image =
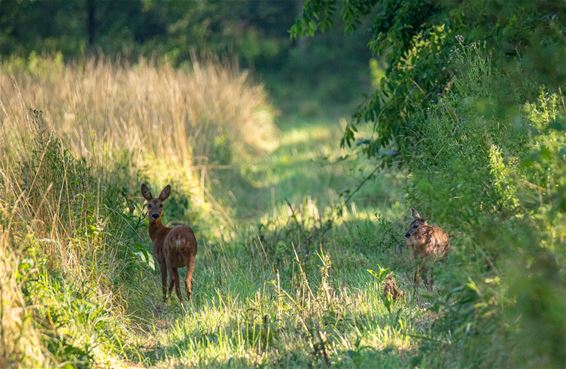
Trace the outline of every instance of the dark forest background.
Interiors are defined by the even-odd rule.
[[[251,70],[266,81],[266,85],[283,112],[311,116],[334,114],[345,114],[361,101],[361,92],[368,92],[370,88],[369,65],[371,54],[367,47],[367,37],[362,30],[348,35],[338,28],[316,39],[304,38],[292,40],[289,31],[302,8],[303,0],[231,0],[227,1],[215,0],[174,1],[162,0],[94,0],[76,1],[56,0],[34,1],[0,0],[0,53],[4,58],[9,55],[27,56],[32,53],[41,55],[59,53],[67,60],[93,55],[133,61],[141,57],[165,60],[177,66],[190,62],[193,56],[213,55],[217,58],[237,61],[242,68]]]

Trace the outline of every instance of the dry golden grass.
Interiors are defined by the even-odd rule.
[[[262,86],[252,83],[247,75],[230,66],[212,61],[197,63],[183,69],[176,69],[169,65],[144,62],[134,65],[117,65],[105,60],[90,60],[65,66],[58,58],[29,60],[23,65],[13,61],[0,65],[0,282],[0,367],[29,367],[51,365],[66,355],[65,347],[91,347],[89,353],[97,363],[109,363],[118,355],[116,346],[127,352],[127,342],[116,344],[113,340],[127,335],[126,300],[135,300],[115,285],[128,261],[119,260],[117,244],[106,239],[109,213],[124,210],[103,208],[104,187],[120,180],[103,176],[105,167],[116,177],[117,158],[127,157],[125,170],[147,177],[156,187],[173,180],[177,191],[190,195],[191,206],[205,213],[216,206],[200,176],[209,165],[235,163],[274,149],[276,145],[273,115]],[[92,305],[100,309],[95,317],[89,315],[86,324],[73,316]],[[69,315],[63,324],[50,321],[50,311]],[[104,322],[104,334],[87,328],[94,322]],[[20,277],[34,274],[34,280],[21,282]],[[58,279],[52,275],[61,275],[65,287],[58,288]],[[124,200],[118,191],[114,191],[115,203]],[[133,192],[137,194],[137,184],[126,182]],[[55,346],[48,350],[44,338]],[[18,270],[29,265],[32,270]],[[78,157],[86,158],[86,164],[80,161]],[[28,291],[22,293],[24,282]]]
[[[30,108],[41,110],[46,121],[53,130],[65,138],[72,149],[84,156],[99,156],[109,150],[124,149],[143,155],[154,155],[184,165],[218,160],[219,151],[230,150],[237,155],[248,155],[271,150],[275,147],[273,113],[262,85],[253,84],[247,75],[228,65],[213,61],[195,62],[185,69],[176,69],[169,65],[144,62],[134,65],[117,66],[106,60],[93,60],[66,66],[56,59],[38,59],[24,67],[15,64],[5,65],[0,75],[0,119],[5,127],[20,127]]]
[[[228,219],[223,210],[208,193],[206,182],[207,169],[212,166],[240,163],[255,155],[273,150],[277,145],[274,114],[262,85],[253,83],[245,72],[240,72],[237,67],[210,58],[179,69],[165,63],[142,61],[134,65],[114,63],[105,59],[83,61],[65,65],[60,58],[42,58],[33,56],[24,62],[16,59],[5,62],[0,69],[0,152],[15,158],[27,150],[22,145],[29,137],[33,118],[32,109],[41,111],[41,118],[58,137],[79,156],[87,158],[90,164],[103,168],[114,164],[127,153],[128,168],[141,174],[156,186],[162,186],[171,181],[177,183],[176,190],[190,195],[192,204],[207,214],[214,213],[222,219]]]
[[[113,263],[116,251],[109,248],[101,234],[104,226],[99,206],[100,196],[96,189],[96,182],[83,162],[76,159],[60,145],[60,141],[43,125],[37,114],[30,114],[30,120],[23,120],[19,128],[3,131],[0,160],[0,281],[0,368],[35,367],[51,367],[58,345],[94,347],[91,354],[99,362],[108,361],[113,356],[96,348],[101,342],[95,331],[84,334],[85,325],[76,312],[87,306],[100,306],[106,314],[99,319],[106,319],[110,312],[126,322],[120,292],[112,289],[112,282],[119,274]],[[81,296],[79,288],[85,288],[91,293]],[[110,331],[118,332],[115,325]],[[54,342],[50,348],[46,341]]]

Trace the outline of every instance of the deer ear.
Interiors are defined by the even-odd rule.
[[[415,208],[412,208],[411,211],[412,215],[414,219],[420,219],[421,217],[420,215]]]
[[[148,201],[152,200],[153,198],[153,197],[148,187],[145,183],[142,183],[141,188],[141,192],[143,197]]]
[[[167,185],[162,191],[159,196],[159,200],[163,201],[165,200],[169,197],[171,190],[171,185]]]

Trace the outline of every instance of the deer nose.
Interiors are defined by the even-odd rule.
[[[410,236],[411,235],[407,232],[405,235],[405,238],[409,238]]]
[[[158,219],[159,215],[157,214],[153,214],[150,216],[154,219]]]

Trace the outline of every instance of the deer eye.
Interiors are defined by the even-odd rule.
[[[414,224],[416,225],[413,225],[414,230],[415,229],[418,228],[418,225]]]
[[[161,205],[158,207],[162,208],[163,206],[163,204],[159,204]]]
[[[147,207],[150,208],[152,207],[151,204],[148,204]]]

